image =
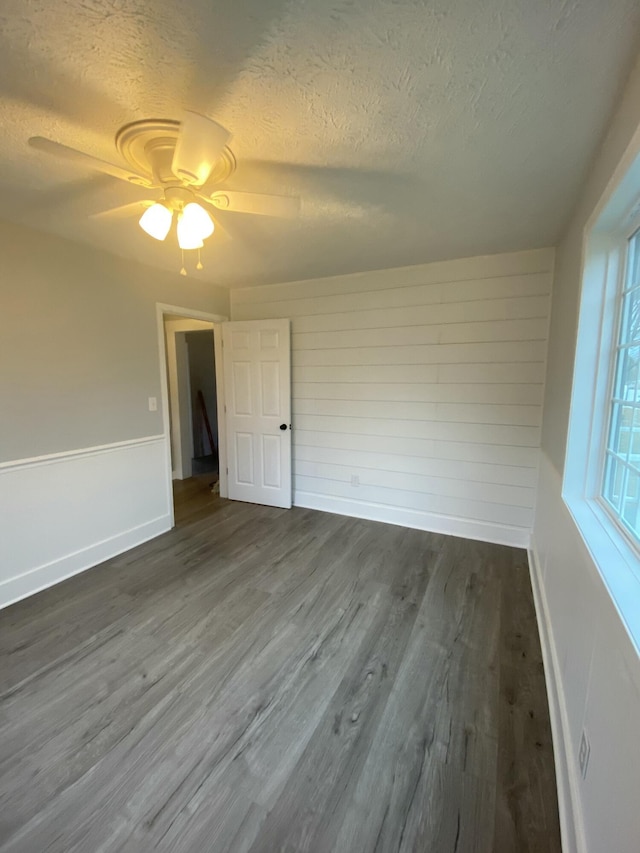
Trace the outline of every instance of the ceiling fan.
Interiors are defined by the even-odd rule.
[[[255,214],[279,217],[294,217],[299,211],[300,202],[297,197],[259,194],[219,188],[235,172],[236,160],[227,143],[232,139],[230,132],[213,120],[191,111],[186,111],[182,122],[160,119],[146,119],[127,124],[116,133],[115,142],[117,149],[129,168],[112,164],[38,135],[29,139],[29,144],[34,148],[138,186],[161,191],[159,197],[116,207],[94,215],[102,217],[117,217],[140,214],[139,224],[146,233],[158,240],[165,240],[175,218],[178,244],[182,250],[200,249],[216,227],[210,210]],[[200,258],[196,268],[202,269]],[[187,275],[183,264],[181,274]]]

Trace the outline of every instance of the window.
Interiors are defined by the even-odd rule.
[[[609,427],[606,447],[602,493],[608,509],[633,537],[635,542],[640,543],[640,228],[629,238],[626,248],[621,290],[618,305],[618,334],[615,356],[614,378],[609,409]]]
[[[617,172],[585,228],[579,322],[576,345],[569,429],[562,492],[564,501],[634,643],[640,652],[640,132],[636,146]]]

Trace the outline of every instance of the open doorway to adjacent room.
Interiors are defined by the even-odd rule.
[[[168,441],[167,476],[174,495],[194,481],[226,496],[226,456],[224,418],[224,401],[220,322],[225,318],[205,314],[171,306],[158,306],[159,333],[163,374],[163,405],[164,431]]]
[[[214,343],[214,330],[210,328],[177,333],[176,339],[183,338],[186,351],[186,373],[189,375],[181,378],[189,398],[188,413],[190,417],[190,423],[182,436],[183,477],[189,474],[183,469],[186,462],[191,475],[209,474],[214,482],[218,481],[219,462],[218,451],[218,431]]]

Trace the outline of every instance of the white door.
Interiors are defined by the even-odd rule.
[[[287,508],[291,507],[291,414],[290,391],[290,324],[288,319],[275,320],[227,322],[222,325],[226,410],[228,482],[228,497],[232,499]]]

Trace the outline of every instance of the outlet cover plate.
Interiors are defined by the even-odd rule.
[[[579,752],[579,765],[582,778],[586,778],[590,753],[590,745],[587,736],[586,731],[583,730],[581,737]]]

